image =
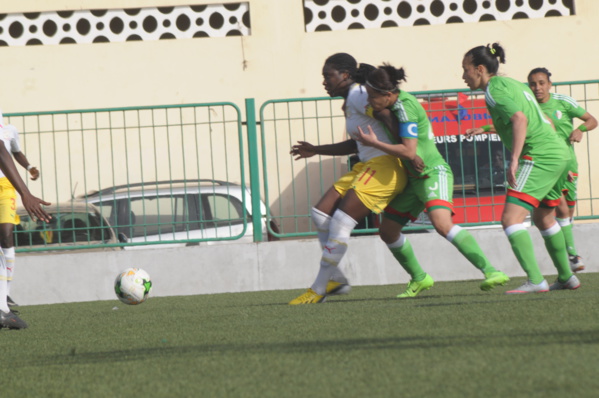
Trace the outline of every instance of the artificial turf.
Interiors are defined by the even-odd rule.
[[[599,391],[599,273],[580,274],[582,286],[579,290],[510,296],[504,294],[506,287],[483,293],[474,281],[436,283],[432,289],[413,299],[395,299],[405,286],[398,285],[355,287],[348,296],[333,297],[323,304],[288,307],[287,302],[303,291],[277,291],[172,297],[153,297],[139,306],[126,306],[116,300],[21,307],[21,317],[31,325],[27,330],[0,330],[1,397],[210,397],[440,397],[596,397]],[[508,287],[517,287],[522,278],[511,280]]]

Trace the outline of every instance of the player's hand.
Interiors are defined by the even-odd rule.
[[[411,162],[412,166],[416,172],[420,174],[421,173],[424,171],[425,166],[424,162],[421,157],[420,158],[417,154],[416,156]]]
[[[572,171],[568,171],[568,175],[567,178],[570,183],[573,183],[575,181],[575,177],[573,172]]]
[[[578,143],[581,142],[583,136],[583,132],[581,130],[577,129],[575,129],[571,134],[569,138],[570,143],[572,144],[576,142]]]
[[[42,205],[46,206],[50,205],[50,203],[36,197],[29,193],[22,195],[21,200],[22,198],[23,207],[25,208],[32,220],[41,220],[45,222],[49,222],[52,217],[46,212]]]
[[[40,174],[39,170],[35,167],[31,167],[33,168],[29,169],[29,172],[31,176],[31,180],[35,181],[36,180],[39,178]]]
[[[304,158],[310,158],[316,154],[316,150],[315,146],[307,142],[303,141],[298,141],[298,144],[292,146],[290,153],[294,156],[296,156],[294,160],[298,160]]]
[[[506,172],[507,172],[507,174],[506,179],[510,187],[516,189],[518,188],[516,184],[516,173],[519,165],[518,162],[514,162],[512,161]]]
[[[466,130],[465,134],[467,138],[470,138],[476,135],[484,133],[484,131],[482,128],[478,127],[474,128],[471,128]]]
[[[375,146],[379,141],[371,126],[369,125],[367,126],[368,132],[369,133],[365,133],[359,125],[358,128],[358,132],[354,134],[353,135],[354,139],[362,144],[366,146]]]

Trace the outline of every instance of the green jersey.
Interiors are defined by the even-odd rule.
[[[586,112],[585,108],[580,107],[574,99],[565,95],[555,93],[551,93],[550,98],[547,102],[538,104],[545,114],[550,117],[558,134],[570,148],[573,156],[574,154],[573,147],[569,139],[571,134],[574,129],[573,124],[573,119],[582,117]]]
[[[528,121],[526,136],[521,156],[529,156],[535,159],[556,159],[569,160],[571,156],[563,140],[559,138],[551,124],[546,118],[532,92],[528,86],[509,77],[494,76],[490,80],[485,93],[485,100],[495,128],[506,148],[512,151],[513,137],[513,127],[510,119],[517,112],[523,112]]]
[[[409,178],[418,178],[426,176],[437,166],[442,165],[447,165],[443,157],[438,150],[435,143],[432,127],[425,110],[417,99],[411,94],[401,90],[395,104],[391,107],[391,111],[395,114],[399,121],[399,135],[402,140],[409,139],[417,139],[417,155],[423,160],[425,167],[422,173],[418,174],[413,168],[410,162],[404,162]]]

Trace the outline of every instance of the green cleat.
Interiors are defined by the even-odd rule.
[[[403,293],[396,296],[399,298],[409,298],[417,296],[422,290],[428,290],[434,285],[434,281],[431,276],[427,274],[423,280],[418,282],[411,280],[408,284],[407,290]]]
[[[306,304],[323,303],[327,297],[324,295],[318,295],[313,289],[309,288],[306,292],[289,302],[289,305],[297,305]]]
[[[484,291],[488,291],[499,285],[503,286],[510,280],[507,275],[500,271],[496,271],[491,273],[485,274],[485,279],[480,285],[480,289]]]

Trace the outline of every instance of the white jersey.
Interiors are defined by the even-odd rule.
[[[10,154],[21,152],[21,149],[19,141],[19,135],[18,131],[16,127],[12,125],[4,125],[0,124],[0,138],[3,142],[7,150]],[[0,178],[5,177],[4,173],[0,169]]]
[[[359,125],[366,134],[368,131],[367,126],[370,125],[377,137],[379,141],[392,144],[382,124],[378,121],[366,115],[366,109],[368,106],[368,95],[364,87],[356,83],[351,86],[348,95],[345,105],[346,131],[352,139],[358,131]],[[361,162],[365,162],[371,159],[379,156],[388,155],[387,153],[373,147],[365,146],[357,141],[358,155]]]

